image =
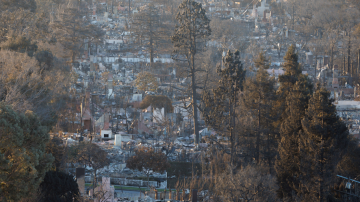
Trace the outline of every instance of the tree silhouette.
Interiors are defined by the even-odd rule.
[[[195,140],[195,144],[199,144],[199,129],[198,116],[197,91],[198,87],[196,82],[196,74],[199,70],[195,63],[195,57],[197,53],[201,51],[205,47],[205,43],[207,39],[211,34],[210,25],[209,27],[210,22],[205,13],[206,11],[202,7],[201,3],[196,2],[192,0],[184,0],[179,6],[179,11],[176,18],[178,22],[178,24],[175,29],[174,35],[172,37],[172,41],[174,45],[174,53],[173,58],[181,62],[185,63],[186,67],[185,70],[186,76],[191,78],[191,94],[192,102],[191,102],[193,114],[194,128]]]
[[[132,169],[136,169],[140,171],[144,171],[146,174],[148,178],[148,183],[149,181],[150,170],[151,171],[163,173],[170,165],[167,161],[167,158],[165,154],[160,151],[156,152],[153,148],[141,147],[140,147],[135,150],[135,155],[129,158],[126,162],[128,168]]]
[[[160,109],[164,108],[165,112],[167,113],[171,113],[173,112],[173,108],[171,99],[169,97],[162,95],[147,95],[142,101],[140,104],[140,108],[143,109],[147,108],[147,107],[151,106],[154,108]]]
[[[41,196],[39,201],[44,202],[52,201],[55,202],[69,202],[78,201],[80,196],[78,185],[76,181],[72,175],[57,171],[48,171],[46,174],[44,179],[42,183],[40,184]]]
[[[238,50],[234,53],[228,51],[226,56],[223,59],[224,64],[224,68],[218,67],[218,73],[221,79],[219,81],[219,86],[211,92],[205,92],[203,97],[204,103],[204,107],[203,111],[204,117],[206,124],[212,127],[220,133],[222,133],[230,138],[230,151],[231,159],[230,161],[232,165],[234,164],[235,142],[235,119],[237,115],[235,108],[239,105],[239,93],[243,87],[243,83],[245,76],[245,71],[240,60],[240,54]]]

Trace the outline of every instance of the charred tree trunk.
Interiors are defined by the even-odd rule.
[[[198,112],[196,98],[196,80],[195,73],[194,56],[191,56],[192,64],[191,70],[192,88],[192,102],[193,114],[194,128],[195,140],[195,144],[198,144],[199,142],[199,129],[197,117],[198,117]]]
[[[348,61],[347,67],[348,65],[347,70],[349,74],[351,69],[350,65],[351,61],[350,62],[351,52],[351,46],[350,42],[351,44],[350,35],[350,31],[349,33],[348,48],[348,54],[347,63]]]
[[[151,20],[149,26],[150,30],[149,37],[149,41],[150,57],[150,65],[151,69],[153,67],[154,59],[154,49],[153,44],[154,42],[153,43],[154,38],[153,40],[154,35],[153,37],[154,34],[152,29],[152,25]]]
[[[261,118],[261,111],[260,106],[261,108],[260,104],[261,100],[261,93],[259,93],[258,106],[258,129],[257,133],[256,146],[256,152],[257,152],[256,156],[257,160],[257,164],[261,163],[260,162],[260,134]]]

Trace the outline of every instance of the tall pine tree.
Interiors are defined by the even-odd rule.
[[[224,68],[222,69],[218,66],[218,73],[221,78],[219,81],[219,86],[215,89],[213,89],[212,93],[206,92],[203,97],[204,103],[204,108],[203,112],[206,124],[212,127],[220,133],[225,135],[229,137],[230,143],[230,161],[232,165],[234,165],[235,157],[234,155],[235,151],[235,138],[236,134],[235,127],[235,119],[237,115],[236,110],[239,100],[239,93],[243,87],[243,83],[245,76],[245,72],[242,64],[240,60],[240,52],[231,53],[231,51],[228,51],[226,57],[223,58]]]
[[[332,102],[334,101],[330,97],[330,92],[318,85],[315,92],[310,99],[308,108],[305,117],[302,121],[302,127],[304,132],[304,136],[301,140],[301,144],[300,145],[302,154],[301,156],[302,160],[300,170],[302,176],[301,189],[300,195],[302,193],[304,200],[308,199],[314,201],[315,198],[321,202],[325,201],[330,192],[330,186],[331,181],[335,176],[335,168],[347,148],[349,141],[348,135],[349,135],[347,127],[336,114],[336,109]]]
[[[161,23],[160,18],[160,12],[158,8],[152,3],[142,8],[139,13],[134,14],[131,26],[132,34],[136,40],[137,45],[141,46],[145,45],[150,55],[150,66],[153,67],[154,60],[156,51],[159,47],[158,47],[160,43],[165,42],[163,41],[168,40],[168,36],[170,35],[168,27],[163,23]]]
[[[300,153],[300,140],[302,132],[301,120],[305,117],[305,112],[308,106],[308,102],[313,90],[308,88],[306,81],[302,80],[298,80],[286,98],[286,105],[285,114],[287,118],[281,125],[280,130],[280,139],[278,147],[278,158],[275,163],[275,167],[277,175],[277,181],[279,188],[277,191],[279,198],[284,199],[294,200],[294,196],[299,188],[301,174],[300,173],[300,166],[301,162]]]
[[[301,79],[305,82],[304,84],[308,89],[312,89],[313,87],[311,82],[306,75],[303,75],[301,69],[300,65],[298,61],[298,56],[295,51],[295,46],[291,45],[288,50],[284,58],[285,63],[284,61],[283,67],[285,71],[284,75],[281,75],[279,78],[280,85],[278,90],[277,91],[278,98],[277,99],[275,106],[276,110],[278,113],[278,118],[276,122],[274,122],[274,126],[278,128],[280,127],[283,122],[287,117],[285,112],[286,106],[286,98],[290,92],[296,82]]]
[[[194,1],[195,0],[184,0],[179,6],[179,11],[176,17],[178,24],[175,28],[174,34],[171,38],[172,42],[174,46],[174,53],[173,58],[179,61],[182,61],[187,66],[183,71],[187,73],[187,77],[191,79],[191,85],[189,89],[191,89],[192,107],[192,113],[194,124],[195,144],[199,144],[199,134],[198,111],[198,106],[197,102],[198,98],[197,94],[198,84],[197,78],[196,76],[199,71],[199,69],[195,63],[195,58],[197,54],[203,50],[206,45],[206,41],[211,34],[210,24],[210,20],[206,17],[206,10],[202,8],[202,4]]]
[[[271,172],[271,168],[273,163],[274,153],[274,145],[276,145],[274,130],[272,124],[275,118],[273,110],[273,104],[276,99],[275,86],[275,80],[269,77],[269,74],[265,71],[269,66],[269,61],[262,52],[255,61],[255,65],[257,69],[256,76],[255,78],[247,78],[244,87],[244,105],[246,109],[250,112],[251,116],[255,118],[255,138],[253,138],[255,143],[255,153],[254,157],[258,163],[262,162],[260,161],[262,155],[266,160],[269,167],[269,172]]]

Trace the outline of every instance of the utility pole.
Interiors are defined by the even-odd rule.
[[[114,0],[112,0],[111,5],[111,10],[112,14],[114,14],[113,9]]]
[[[335,45],[332,45],[331,50],[330,64],[330,68],[333,69],[333,54],[334,50],[333,52],[334,46]]]
[[[358,76],[360,72],[360,48],[358,51],[358,56],[357,67],[356,76]]]
[[[343,60],[343,75],[347,74],[346,73],[346,69],[345,71],[346,67],[346,64],[345,55],[344,53]]]
[[[351,43],[350,36],[351,38],[351,34],[349,31],[348,49],[348,65],[347,63],[348,68],[348,72],[350,72],[350,61],[351,47]]]
[[[256,149],[257,155],[257,163],[259,166],[260,160],[260,135],[261,119],[261,90],[259,91],[258,106],[258,127],[256,143],[257,151]],[[261,83],[260,84],[261,86]]]
[[[320,178],[319,195],[319,202],[323,202],[324,197],[323,190],[324,182],[323,184],[324,176],[324,161],[323,163],[324,155],[324,141],[323,134],[321,134],[321,141],[320,146],[321,144],[320,153]],[[320,98],[319,100],[322,106],[322,128],[324,128],[324,104],[323,100],[324,98],[325,97],[321,96],[321,100]],[[320,93],[319,96],[322,95],[322,93]],[[325,132],[326,134],[326,131]]]
[[[316,73],[317,65],[317,53],[316,51],[315,58],[315,68],[314,66],[315,72],[315,77],[314,79],[315,83],[314,81],[315,85],[317,81]]]
[[[128,19],[130,20],[131,11],[130,10],[130,4],[131,4],[130,0],[129,0],[129,4],[128,13]]]
[[[293,6],[293,10],[292,23],[293,24],[292,29],[295,30],[294,27],[294,4]]]

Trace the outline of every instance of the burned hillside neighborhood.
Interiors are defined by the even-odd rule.
[[[313,201],[325,202],[360,201],[360,3],[356,0],[107,0],[56,1],[36,0],[0,0],[0,201],[84,201],[100,202],[135,201],[139,202],[174,201],[208,202]]]

